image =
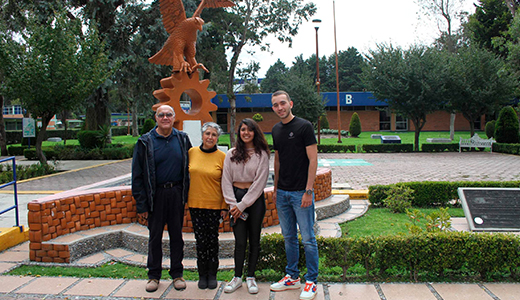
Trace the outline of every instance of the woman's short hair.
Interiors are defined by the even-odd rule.
[[[220,136],[223,132],[220,126],[217,124],[213,122],[208,122],[204,123],[201,129],[201,133],[203,134],[208,128],[213,128],[217,131],[217,135]]]

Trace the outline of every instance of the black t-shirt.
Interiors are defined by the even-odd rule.
[[[309,121],[295,116],[289,123],[285,124],[281,122],[277,123],[272,129],[273,145],[274,149],[278,151],[279,162],[280,164],[279,175],[277,188],[288,191],[297,191],[304,190],[307,184],[309,161],[306,151],[306,147],[317,143],[312,125]]]

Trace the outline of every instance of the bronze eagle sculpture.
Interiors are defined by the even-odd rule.
[[[187,72],[191,73],[200,68],[208,72],[204,65],[197,62],[195,58],[196,52],[196,47],[197,31],[201,31],[204,21],[200,16],[203,9],[207,7],[209,8],[230,7],[235,5],[231,0],[202,0],[191,18],[186,18],[186,15],[182,0],[160,0],[160,9],[163,24],[166,30],[170,35],[160,51],[149,59],[150,63],[173,66],[173,72]]]

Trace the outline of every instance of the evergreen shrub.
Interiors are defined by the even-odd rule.
[[[499,143],[508,143],[512,144],[519,143],[520,139],[519,132],[519,124],[518,117],[515,111],[510,105],[501,109],[498,119],[495,126],[494,139]]]
[[[494,120],[487,122],[485,126],[485,133],[489,140],[489,138],[493,138],[494,136],[496,121],[497,120]]]
[[[353,137],[357,137],[360,135],[361,131],[361,125],[359,117],[357,113],[358,112],[354,112],[351,118],[349,126],[349,131],[351,136]]]
[[[152,119],[146,119],[144,123],[142,128],[141,129],[141,135],[142,135],[148,132],[154,128],[156,124],[154,120]]]

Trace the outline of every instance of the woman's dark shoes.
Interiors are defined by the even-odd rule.
[[[199,277],[198,286],[199,289],[204,289],[208,288],[208,276],[204,275],[200,275]]]
[[[214,289],[218,286],[218,282],[216,278],[216,275],[208,275],[207,286],[210,289]]]

